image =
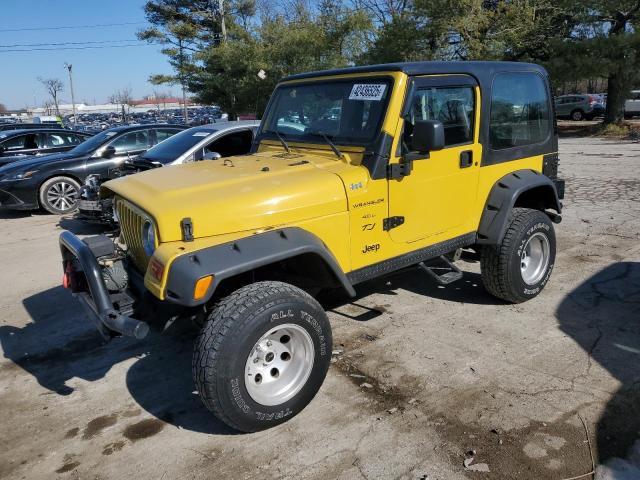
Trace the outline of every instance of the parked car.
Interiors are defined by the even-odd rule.
[[[324,380],[332,359],[332,327],[322,305],[312,295],[322,291],[355,297],[357,284],[414,266],[442,286],[460,280],[464,274],[453,264],[464,248],[478,260],[485,290],[503,302],[518,303],[535,298],[545,287],[555,267],[556,243],[554,224],[560,223],[564,182],[558,178],[558,141],[546,70],[534,64],[508,62],[414,62],[345,68],[293,75],[278,82],[249,155],[151,170],[104,183],[102,193],[113,198],[122,229],[116,242],[105,235],[81,239],[66,230],[60,237],[63,283],[83,305],[106,340],[116,333],[143,339],[149,330],[148,320],[162,324],[198,319],[203,327],[195,342],[192,370],[199,398],[222,422],[239,431],[252,432],[269,428],[293,418],[314,398]],[[298,117],[301,129],[281,131],[281,124]]]
[[[80,189],[89,174],[105,174],[126,159],[139,155],[155,144],[185,129],[185,126],[167,125],[141,125],[111,128],[94,136],[67,152],[20,160],[0,167],[0,208],[29,210],[41,207],[50,213],[59,214],[69,213],[76,209]]]
[[[69,151],[70,150],[92,136],[91,134],[60,129],[50,129],[28,130],[12,130],[0,132],[0,166],[22,159],[28,156],[38,156]]]
[[[559,118],[567,118],[575,121],[590,120],[596,117],[604,115],[605,111],[605,107],[600,96],[588,94],[565,95],[556,97],[555,102],[556,116]]]
[[[625,118],[632,118],[635,116],[640,116],[640,90],[632,90],[629,97],[624,104],[624,114]]]
[[[203,160],[214,160],[225,157],[248,154],[251,148],[255,134],[259,125],[259,121],[236,121],[195,127],[183,131],[160,143],[135,159],[127,160],[105,175],[94,174],[88,176],[80,192],[77,217],[86,221],[107,225],[113,227],[118,223],[113,213],[113,203],[111,198],[99,199],[100,187],[105,181],[158,167],[174,165]]]

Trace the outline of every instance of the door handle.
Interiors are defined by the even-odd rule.
[[[473,152],[471,151],[464,151],[460,153],[460,168],[467,168],[473,165]]]

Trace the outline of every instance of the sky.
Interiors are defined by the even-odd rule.
[[[177,94],[179,88],[168,86],[155,87],[147,81],[151,74],[170,73],[171,69],[164,55],[160,53],[160,46],[137,41],[136,32],[145,26],[144,0],[0,0],[0,101],[10,109],[39,106],[49,98],[38,78],[58,78],[64,82],[65,89],[61,97],[61,103],[71,103],[68,72],[64,67],[65,62],[72,64],[74,89],[76,103],[104,103],[117,90],[127,87],[131,88],[133,97],[137,99],[152,93],[154,89]],[[61,48],[94,46],[101,48],[60,50]],[[10,52],[6,50],[30,50],[52,48],[57,50]],[[103,48],[115,45],[136,45],[118,48]],[[34,45],[34,44],[66,43],[66,45]],[[69,42],[95,42],[77,45]],[[108,25],[116,25],[87,27],[89,25]]]

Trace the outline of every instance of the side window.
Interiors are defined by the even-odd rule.
[[[492,91],[490,121],[489,129],[491,149],[498,150],[541,143],[548,138],[551,126],[547,93],[544,81],[540,76],[534,73],[506,73],[495,75]]]
[[[127,133],[113,141],[110,145],[115,148],[116,153],[121,153],[133,151],[146,150],[149,146],[149,130],[141,130],[143,131],[138,131]]]
[[[445,135],[445,147],[473,142],[474,120],[474,91],[472,87],[452,87],[440,88],[436,87],[417,90],[413,98],[408,118],[405,118],[405,136],[410,136],[416,120],[437,120],[443,123]]]
[[[249,153],[253,138],[252,132],[249,130],[244,130],[242,131],[230,133],[216,140],[204,147],[205,152],[217,152],[223,157],[238,155],[243,155]]]
[[[61,147],[77,145],[80,143],[79,137],[73,134],[57,133],[46,133],[47,141],[47,146],[52,147]]]
[[[35,149],[39,148],[37,138],[37,134],[29,134],[25,135],[21,135],[12,138],[2,143],[2,145],[6,151],[13,151],[29,149]]]
[[[637,92],[633,92],[632,97],[635,100],[640,100],[640,91],[635,91]]]
[[[159,143],[164,140],[172,136],[177,133],[178,133],[178,130],[170,129],[156,129],[156,135],[157,143]]]
[[[5,141],[1,144],[6,151],[19,150],[24,149],[25,145],[26,135],[20,135],[22,136],[17,136],[9,139]]]

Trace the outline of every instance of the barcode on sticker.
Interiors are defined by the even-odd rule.
[[[386,88],[386,84],[354,84],[349,97],[349,100],[363,100],[380,101],[384,94]]]

